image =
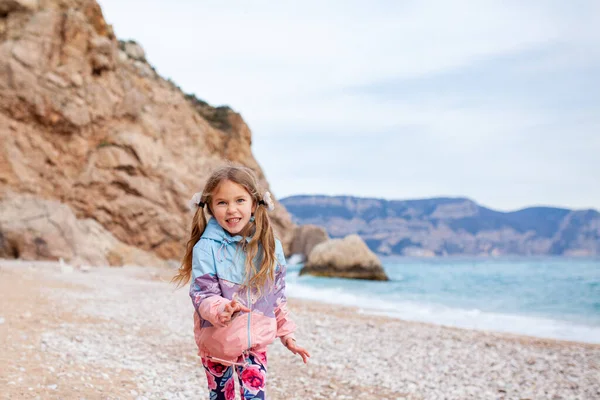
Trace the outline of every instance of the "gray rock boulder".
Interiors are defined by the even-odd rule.
[[[314,247],[330,239],[325,229],[319,226],[307,224],[308,225],[297,226],[294,230],[294,238],[290,247],[290,254],[299,254],[303,256],[303,261],[307,259]]]
[[[372,252],[358,235],[353,234],[348,236],[343,239],[333,239],[319,244],[313,248],[309,255],[306,263],[300,272],[300,275],[308,274],[317,276],[328,277],[335,277],[355,279],[378,280],[384,281],[389,280],[383,269],[381,262],[376,255]]]

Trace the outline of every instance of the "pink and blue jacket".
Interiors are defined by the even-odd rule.
[[[293,336],[296,327],[293,321],[289,318],[286,304],[285,287],[286,264],[281,242],[276,239],[276,255],[277,263],[274,282],[264,288],[259,296],[241,287],[245,280],[245,265],[246,255],[239,244],[243,236],[231,236],[218,224],[214,218],[210,218],[200,240],[194,245],[192,264],[192,282],[190,288],[190,295],[195,309],[194,318],[194,333],[200,356],[209,356],[233,363],[242,353],[265,351],[267,346],[278,336],[284,344],[287,339]],[[250,309],[250,313],[240,313],[227,326],[219,322],[218,315],[233,298],[235,293],[239,302]]]

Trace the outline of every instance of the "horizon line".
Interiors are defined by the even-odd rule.
[[[439,195],[430,197],[412,198],[403,198],[405,199],[365,196],[360,195],[340,194],[333,195],[318,193],[309,194],[305,193],[295,194],[279,197],[278,202],[291,197],[298,197],[302,196],[307,197],[328,197],[332,198],[339,197],[349,197],[357,199],[368,200],[399,201],[412,201],[435,200],[445,199],[462,200],[470,201],[481,207],[496,211],[508,213],[509,212],[515,212],[535,208],[542,208],[559,209],[571,211],[591,211],[600,212],[599,210],[593,207],[572,208],[561,206],[542,204],[530,205],[515,209],[501,209],[492,207],[485,205],[465,196],[457,196]]]

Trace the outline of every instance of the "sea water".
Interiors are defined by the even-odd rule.
[[[443,325],[594,343],[600,343],[600,259],[558,258],[442,258],[423,259],[404,258],[382,258],[383,267],[391,280],[383,282],[305,276],[297,276],[302,265],[288,265],[287,296],[358,307],[363,313],[380,314],[407,320],[428,322]]]

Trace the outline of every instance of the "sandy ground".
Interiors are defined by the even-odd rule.
[[[192,330],[192,308],[186,289],[175,290],[167,281],[171,271],[137,267],[81,269],[50,263],[0,260],[0,399],[207,399],[206,381],[196,351]],[[271,400],[327,399],[600,399],[600,346],[451,328],[360,314],[355,309],[289,299],[290,306],[298,326],[299,343],[309,349],[313,357],[307,366],[277,342],[269,348],[268,392]]]

